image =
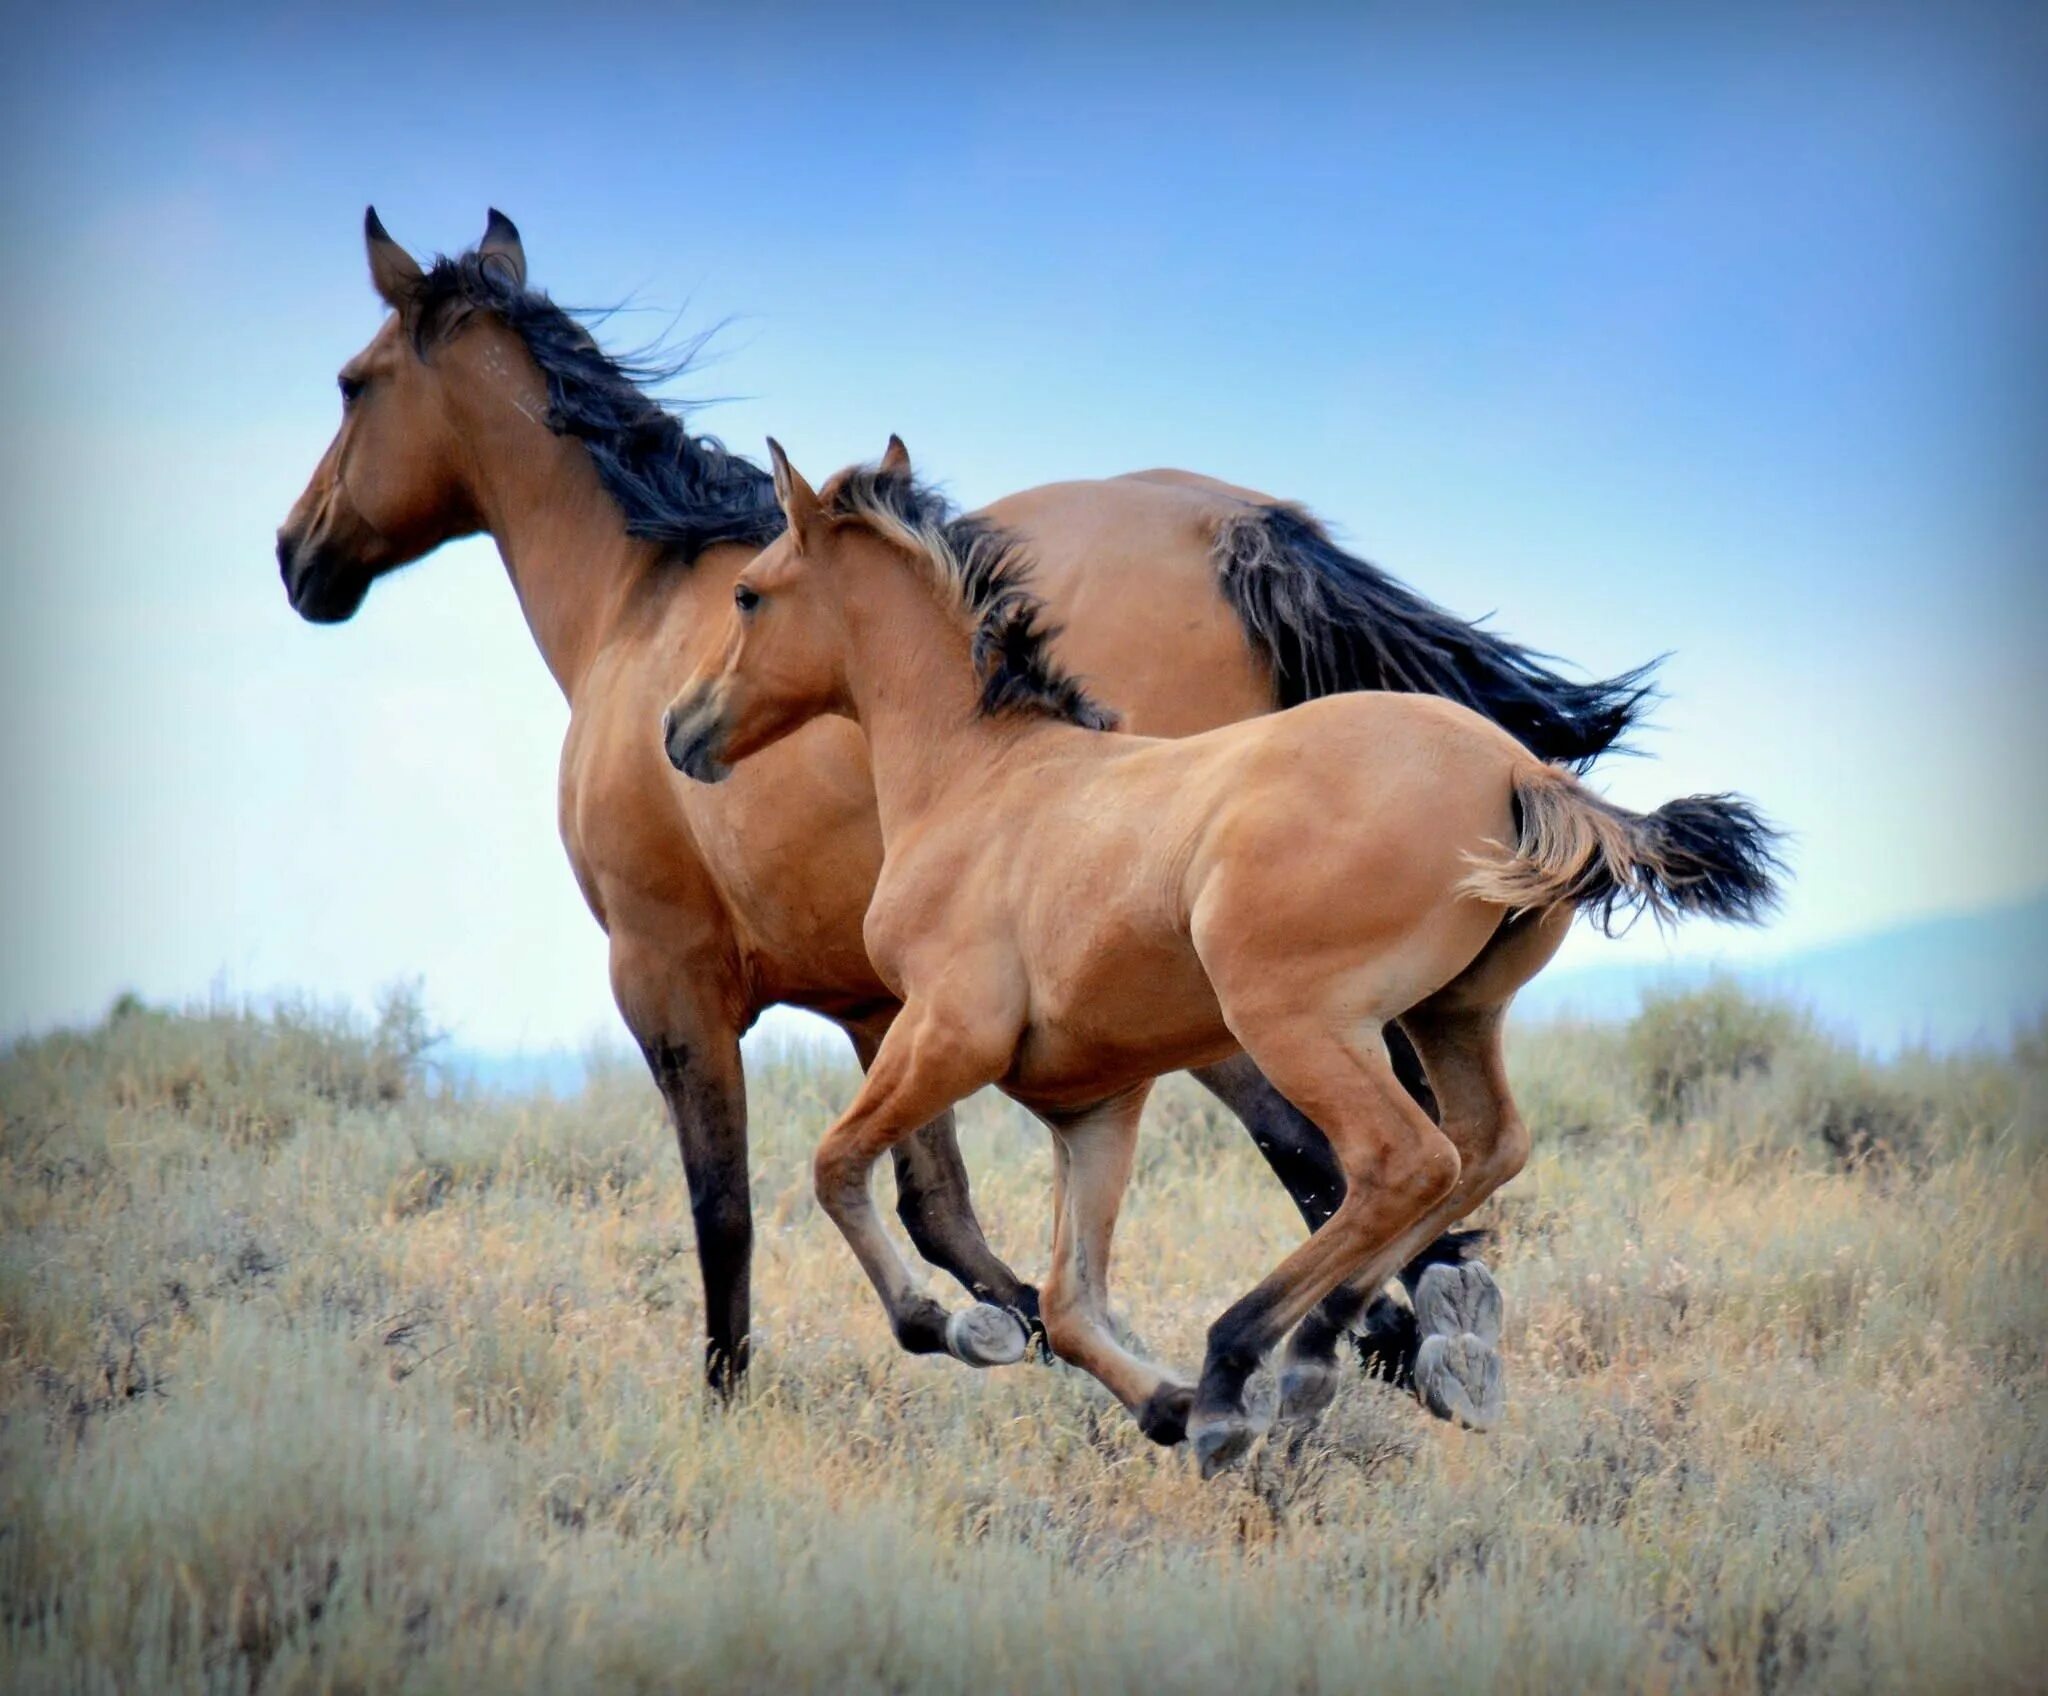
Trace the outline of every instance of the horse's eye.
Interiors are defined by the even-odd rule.
[[[341,374],[337,380],[344,407],[354,403],[363,392],[366,385],[363,379]]]
[[[760,605],[762,598],[760,593],[747,584],[741,583],[735,586],[734,593],[735,603],[742,613],[751,612]]]

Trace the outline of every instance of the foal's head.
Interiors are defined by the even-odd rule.
[[[421,357],[419,343],[429,305],[429,273],[385,232],[373,208],[365,216],[365,237],[372,283],[391,312],[370,342],[342,366],[338,375],[342,412],[340,427],[278,535],[276,557],[294,610],[312,622],[337,623],[355,614],[376,578],[480,527],[468,492],[448,388],[449,366]],[[510,289],[523,288],[526,262],[517,229],[495,209],[472,260]]]
[[[672,764],[693,778],[717,782],[734,762],[771,744],[818,715],[853,710],[848,680],[850,599],[866,563],[913,574],[958,617],[963,674],[970,668],[982,715],[1052,718],[1092,729],[1112,728],[1116,720],[1053,662],[1048,648],[1055,634],[1027,585],[1029,565],[1019,540],[981,519],[951,516],[942,498],[915,481],[903,443],[894,437],[877,465],[843,470],[815,493],[771,439],[774,486],[787,525],[783,534],[747,566],[734,585],[734,607],[724,639],[668,708],[663,733]]]
[[[751,561],[734,584],[733,606],[724,639],[671,703],[662,720],[665,745],[675,768],[702,782],[722,781],[734,763],[784,737],[814,717],[847,710],[844,615],[837,568],[848,553],[888,545],[853,519],[835,512],[769,439],[775,494],[787,523],[783,534]],[[876,474],[911,485],[908,455],[894,436]],[[845,481],[844,474],[827,483],[828,498]]]

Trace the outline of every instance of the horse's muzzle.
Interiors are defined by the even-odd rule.
[[[298,540],[287,530],[279,530],[275,549],[281,578],[291,607],[303,618],[311,623],[338,623],[346,621],[360,608],[369,587],[369,574],[358,570],[338,570],[322,556],[321,549]]]
[[[681,773],[699,782],[718,783],[729,775],[730,767],[715,756],[714,749],[722,740],[722,715],[710,703],[700,702],[680,709],[672,705],[663,715],[664,746],[671,764]]]

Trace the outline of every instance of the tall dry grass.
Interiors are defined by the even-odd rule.
[[[574,1101],[435,1098],[418,1088],[424,1021],[402,996],[371,1027],[312,1009],[172,1015],[126,1006],[99,1029],[21,1044],[0,1060],[0,1680],[18,1690],[660,1689],[1990,1691],[2041,1687],[2048,1436],[2042,1429],[2048,1178],[2040,1033],[2007,1058],[1866,1063],[1795,1017],[1718,991],[1658,1004],[1628,1029],[1530,1028],[1514,1048],[1538,1155],[1491,1214],[1509,1310],[1510,1417],[1486,1438],[1441,1427],[1382,1385],[1357,1382],[1314,1437],[1209,1486],[1144,1442],[1091,1382],[1058,1367],[984,1373],[897,1354],[854,1266],[807,1193],[808,1143],[852,1085],[848,1067],[799,1051],[754,1069],[758,1384],[743,1408],[709,1411],[697,1381],[700,1305],[681,1175],[651,1088],[620,1066]],[[1296,1237],[1292,1214],[1238,1132],[1195,1090],[1169,1085],[1156,1105],[1119,1249],[1120,1310],[1149,1347],[1190,1368],[1207,1321]],[[1024,1267],[1043,1265],[1048,1209],[1044,1140],[1013,1106],[985,1097],[967,1113],[966,1141],[991,1235]]]

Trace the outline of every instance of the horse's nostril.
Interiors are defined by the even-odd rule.
[[[275,550],[281,576],[288,587],[292,581],[295,547],[292,538],[284,531],[280,530],[277,535]]]

